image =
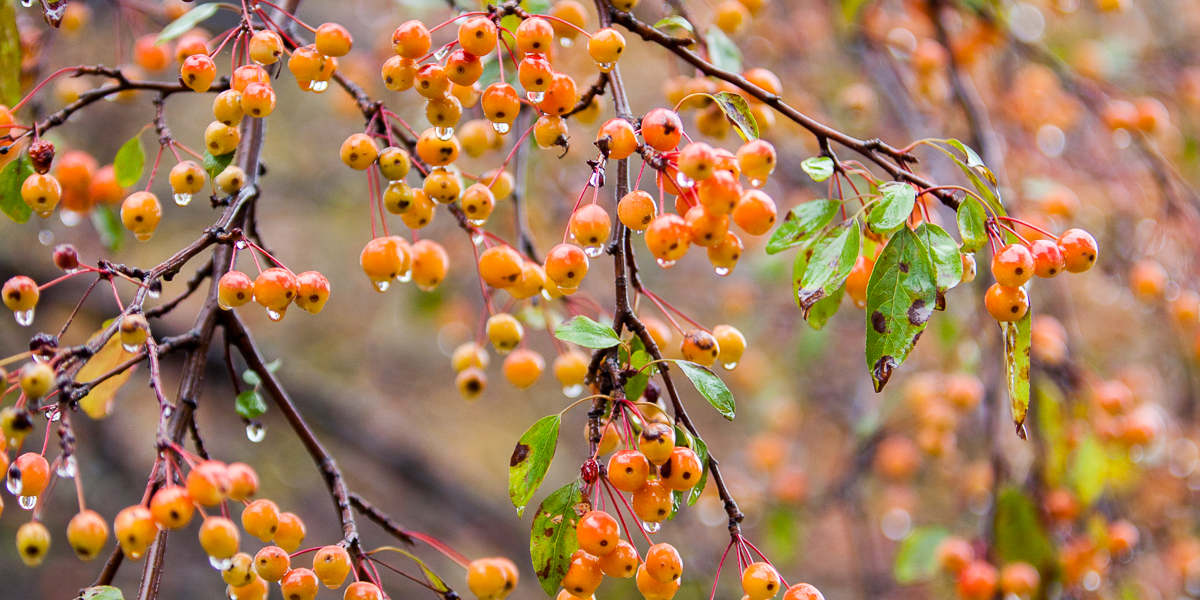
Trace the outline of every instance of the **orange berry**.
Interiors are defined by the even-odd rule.
[[[90,561],[96,558],[106,543],[109,531],[108,526],[103,517],[92,510],[82,510],[73,517],[67,526],[67,538],[69,544],[81,560]]]
[[[956,577],[969,564],[974,560],[975,555],[973,547],[964,539],[957,537],[948,537],[939,544],[936,551],[938,565],[944,571]]]
[[[526,92],[534,94],[543,93],[551,86],[555,72],[550,62],[543,55],[529,54],[524,57],[518,66],[518,79]]]
[[[230,480],[230,484],[227,496],[231,499],[237,501],[247,500],[257,492],[259,485],[259,480],[257,474],[250,466],[243,463],[231,463],[226,467],[226,472]]]
[[[1069,229],[1059,236],[1058,243],[1063,255],[1066,270],[1073,273],[1079,273],[1089,270],[1095,263],[1098,251],[1095,239],[1088,233],[1081,229]]]
[[[556,72],[549,88],[544,92],[542,101],[537,104],[537,108],[547,114],[562,116],[573,109],[578,100],[578,91],[575,81],[569,76],[563,73]]]
[[[540,148],[547,149],[566,143],[568,132],[568,127],[565,121],[562,117],[546,115],[542,115],[535,124],[534,129],[534,135],[535,141]]]
[[[182,62],[180,70],[180,77],[184,84],[196,92],[201,93],[207,92],[216,77],[216,66],[212,59],[206,54],[200,53],[186,57]]]
[[[700,203],[688,210],[685,216],[689,229],[689,237],[694,244],[704,247],[711,247],[724,241],[728,233],[729,215],[715,215],[711,213]]]
[[[997,573],[995,567],[983,560],[977,560],[970,563],[961,573],[956,586],[957,595],[963,600],[990,600],[996,592],[997,580]]]
[[[55,176],[44,174],[35,173],[28,176],[24,181],[21,187],[21,196],[23,200],[35,213],[44,218],[50,216],[62,197],[62,188]]]
[[[281,591],[285,600],[312,600],[316,597],[318,590],[318,579],[311,569],[305,568],[296,568],[287,572],[280,581]]]
[[[18,379],[21,390],[28,399],[35,400],[45,396],[53,388],[55,376],[54,368],[44,362],[28,362],[19,370]],[[23,463],[20,458],[14,464],[24,468],[34,469],[29,482],[29,489],[24,491],[23,495],[34,496],[40,493],[46,481],[41,480],[42,487],[38,487],[38,475],[47,469],[42,468],[46,460],[32,451],[21,456],[28,457]]]
[[[430,239],[422,239],[411,246],[412,266],[412,280],[418,289],[428,292],[436,288],[446,277],[449,267],[449,257],[443,246]]]
[[[316,314],[320,312],[327,301],[330,293],[330,285],[326,277],[317,271],[307,271],[296,276],[297,286],[296,305],[312,314]]]
[[[509,559],[501,557],[479,559],[472,561],[468,567],[467,580],[468,587],[479,600],[502,600],[514,590],[518,582],[518,572],[515,565]]]
[[[579,34],[578,29],[586,29],[588,19],[587,12],[582,4],[573,0],[562,0],[553,4],[548,12],[550,16],[556,17],[556,20],[551,20],[552,27],[556,35],[565,40],[574,40]]]
[[[603,511],[592,510],[584,514],[578,522],[576,532],[577,539],[580,549],[596,557],[602,557],[617,549],[620,538],[620,528],[615,518]]]
[[[243,527],[248,534],[266,542],[270,541],[278,530],[280,513],[278,507],[272,500],[260,499],[252,502],[244,508],[241,517]]]
[[[410,247],[407,241],[397,235],[372,239],[364,248],[360,255],[360,264],[364,272],[373,283],[378,292],[387,291],[391,281],[409,271],[411,263]]]
[[[1123,556],[1134,550],[1138,545],[1140,541],[1140,534],[1138,529],[1134,524],[1129,521],[1123,519],[1111,522],[1107,531],[1109,552],[1119,557]]]
[[[508,245],[500,245],[488,249],[481,253],[478,266],[480,275],[489,286],[499,289],[504,289],[516,283],[522,275],[522,269],[523,259],[517,251]]]
[[[515,90],[512,86],[502,82],[498,82],[490,85],[484,90],[480,100],[485,118],[493,123],[511,125],[520,109],[520,101]],[[506,129],[501,133],[507,133]]]
[[[574,596],[586,598],[592,595],[602,582],[603,574],[596,557],[580,549],[572,557],[568,569],[561,582],[562,587]]]
[[[1017,321],[1024,317],[1028,310],[1029,306],[1028,296],[1024,288],[1016,287],[1009,287],[994,283],[985,294],[985,306],[993,318],[1001,322]]]
[[[767,141],[759,139],[747,142],[740,147],[736,155],[739,168],[750,180],[752,186],[760,188],[774,170],[777,164],[776,149]]]
[[[770,71],[764,68],[754,68],[743,73],[743,77],[755,85],[769,93],[777,96],[782,93],[782,85],[778,77]],[[749,95],[746,99],[751,103],[758,103],[761,101]]]
[[[226,465],[219,461],[209,460],[196,465],[188,474],[186,478],[186,488],[189,495],[194,501],[202,506],[215,506],[220,504],[228,495],[231,483]]]
[[[678,215],[670,213],[664,213],[655,218],[650,224],[645,233],[645,241],[652,255],[657,259],[660,266],[670,266],[687,252],[690,242],[689,235],[690,231],[685,220]]]
[[[156,43],[157,35],[150,34],[141,37],[135,42],[134,53],[134,60],[136,64],[149,71],[159,71],[163,69],[170,63],[172,56],[170,45],[166,44],[160,45]]]
[[[503,365],[503,372],[507,380],[515,386],[522,389],[532,386],[540,377],[545,368],[545,361],[539,353],[529,349],[518,349],[511,352],[505,359]]]
[[[677,445],[672,451],[669,460],[660,467],[660,472],[664,486],[676,491],[687,491],[694,487],[699,481],[704,468],[697,454],[689,448]]]
[[[707,367],[713,365],[720,353],[720,347],[715,337],[709,332],[702,330],[693,330],[686,334],[681,345],[681,351],[684,359]]]
[[[683,567],[682,559],[675,547],[667,543],[659,543],[650,547],[646,553],[645,566],[647,573],[652,577],[660,582],[671,582],[680,579]]]
[[[626,492],[637,492],[646,484],[649,473],[649,463],[645,455],[640,452],[633,450],[623,449],[613,453],[608,462],[607,470],[609,481],[619,490]],[[673,429],[671,436],[673,440]]]
[[[339,57],[348,54],[353,45],[353,39],[349,32],[341,25],[334,23],[324,23],[317,28],[315,35],[315,43],[318,51],[326,56]]]
[[[497,29],[495,24],[489,17],[480,15],[467,20],[459,26],[457,34],[460,46],[465,51],[479,57],[486,56],[494,50],[497,44]]]
[[[254,288],[254,300],[266,309],[270,318],[275,321],[281,320],[286,310],[296,295],[297,287],[295,276],[288,270],[278,267],[274,267],[264,271],[255,279]]]
[[[187,525],[194,514],[195,508],[185,488],[177,485],[172,485],[158,489],[151,498],[149,508],[154,521],[161,527],[169,529],[180,529]]]
[[[864,255],[860,255],[856,260],[855,264],[847,278],[845,285],[845,290],[855,305],[860,308],[866,307],[866,295],[867,287],[874,265],[874,260]]]
[[[313,571],[323,584],[330,589],[337,589],[342,585],[350,573],[351,565],[350,557],[346,549],[339,545],[328,545],[315,552],[313,560]]]
[[[15,540],[18,553],[26,566],[35,567],[41,564],[49,549],[51,537],[47,528],[41,522],[33,521],[24,524],[18,529]]]
[[[447,79],[454,84],[465,86],[471,86],[481,77],[483,70],[483,64],[477,56],[460,49],[450,53],[446,61],[445,70]],[[453,96],[447,96],[444,100],[453,100],[461,113],[461,103]],[[449,126],[454,124],[450,123],[442,126]]]
[[[672,110],[664,108],[657,108],[648,112],[643,118],[641,124],[641,133],[646,144],[658,151],[665,152],[672,150],[679,144],[683,133],[683,126],[678,114]]]
[[[1026,562],[1015,562],[1007,565],[1000,571],[1000,588],[1006,594],[1012,594],[1022,597],[1028,597],[1038,590],[1040,583],[1040,574],[1036,568]]]
[[[240,141],[240,132],[238,128],[215,120],[207,126],[205,133],[205,141],[206,147],[210,153],[215,156],[228,154],[235,151]],[[238,112],[240,121],[240,115],[245,113],[241,107],[240,102],[241,95],[236,91],[239,104]]]
[[[241,93],[235,90],[230,89],[222,92],[217,95],[213,102],[213,111],[214,119],[220,124],[227,126],[232,126],[237,124],[241,121],[245,114],[241,102]],[[215,133],[228,134],[223,130],[218,130],[212,125],[208,126],[213,129]]]
[[[571,350],[556,357],[553,366],[554,374],[566,392],[572,390],[581,390],[585,382],[590,356],[577,350]],[[607,437],[607,428],[605,433]]]
[[[746,348],[747,343],[743,334],[737,328],[724,324],[714,327],[713,336],[717,341],[719,349],[718,359],[727,370],[733,369],[740,360]]]
[[[242,93],[241,101],[243,110],[247,115],[258,118],[265,118],[271,114],[276,104],[276,96],[274,90],[267,84],[255,82],[248,85]]]
[[[290,557],[288,553],[278,546],[270,545],[259,550],[254,559],[254,568],[259,577],[270,582],[279,582],[290,569]]]
[[[236,527],[229,519],[218,516],[210,516],[203,521],[199,531],[199,537],[200,545],[209,556],[218,559],[228,559],[237,554],[240,542],[240,536]]]
[[[279,61],[284,51],[283,41],[277,33],[269,30],[259,30],[252,35],[249,42],[249,53],[252,60],[261,65],[273,64]]]
[[[384,600],[383,594],[379,587],[373,583],[362,581],[358,581],[350,584],[343,596],[343,600]]]
[[[752,189],[744,193],[732,210],[733,221],[743,230],[751,235],[761,235],[767,233],[775,223],[777,214],[776,205],[772,198],[760,190]]]
[[[632,124],[620,118],[613,118],[602,125],[597,134],[596,143],[610,160],[621,160],[629,157],[637,150],[638,142]]]
[[[649,193],[641,190],[634,190],[624,196],[618,204],[617,213],[620,220],[625,226],[634,231],[644,231],[657,215],[657,205]]]
[[[231,585],[227,588],[226,593],[228,597],[234,600],[266,600],[268,596],[269,590],[267,582],[259,577],[253,576],[249,582],[242,586],[235,586]]]
[[[116,538],[126,556],[137,561],[146,551],[157,535],[159,530],[149,509],[143,506],[138,505],[125,508],[118,513],[114,521],[114,530]]]
[[[639,555],[635,547],[625,540],[617,539],[616,547],[599,558],[599,564],[604,574],[615,578],[629,578],[635,575],[640,563]]]
[[[1056,241],[1039,239],[1032,242],[1029,247],[1029,251],[1034,263],[1034,274],[1043,278],[1051,278],[1060,273],[1065,267],[1065,260],[1061,250]]]
[[[632,503],[633,512],[643,521],[655,523],[666,520],[672,510],[672,501],[671,490],[664,485],[660,479],[647,479],[642,487],[633,492]]]
[[[641,453],[649,463],[657,466],[665,464],[670,458],[675,447],[675,430],[671,425],[663,423],[649,423],[643,429],[639,437],[638,446]]]
[[[272,541],[287,552],[294,552],[299,549],[306,535],[306,528],[303,522],[295,513],[286,512],[279,514],[279,524]]]
[[[430,33],[423,23],[417,20],[410,20],[399,26],[394,32],[392,38],[393,48],[397,55],[413,60],[423,58],[430,50],[432,42]]]
[[[699,182],[697,186],[697,195],[701,204],[713,214],[727,214],[733,211],[743,197],[742,188],[737,178],[727,171],[715,171],[711,176]],[[747,211],[746,216],[751,216],[751,212]]]
[[[608,240],[611,229],[611,221],[607,212],[597,204],[586,204],[575,211],[568,225],[571,239],[582,245],[589,256],[598,256],[603,244]]]
[[[744,593],[751,600],[768,600],[776,595],[781,585],[781,578],[777,571],[769,564],[765,562],[755,562],[747,567],[743,573],[741,581]]]
[[[457,138],[452,136],[447,140],[443,140],[438,137],[434,128],[429,128],[424,131],[418,139],[417,146],[417,153],[420,158],[432,167],[444,167],[454,162],[458,157],[460,149]]]
[[[568,294],[572,293],[576,290],[588,271],[589,265],[588,255],[578,247],[570,244],[559,244],[553,248],[546,258],[544,267],[547,278],[555,284],[563,293]]]
[[[707,255],[717,274],[723,276],[728,275],[735,267],[744,248],[742,242],[738,236],[732,232],[727,232],[725,238],[720,242],[708,248]]]
[[[432,63],[418,67],[414,87],[420,95],[428,99],[444,97],[449,92],[450,81],[445,68],[438,64]]]
[[[588,52],[602,72],[609,72],[622,55],[626,45],[626,41],[621,33],[610,27],[601,29],[593,34],[588,43]]]
[[[788,588],[783,596],[783,600],[824,600],[823,594],[813,585],[805,583],[797,583]]]
[[[411,59],[398,56],[394,56],[385,61],[381,69],[381,75],[387,89],[394,91],[406,91],[414,86],[417,69],[416,63]]]
[[[639,591],[643,596],[645,600],[671,600],[674,596],[681,584],[681,580],[678,578],[664,582],[651,575],[646,564],[644,564],[637,569],[636,582]]]
[[[378,150],[373,140],[365,134],[357,133],[348,137],[343,143],[340,150],[341,159],[346,165],[357,170],[364,170],[370,167],[376,160],[378,156]]]
[[[465,400],[473,400],[480,396],[486,388],[487,382],[487,377],[485,372],[478,367],[471,366],[461,371],[456,375],[455,382],[456,387]]]
[[[218,303],[221,308],[227,310],[244,305],[253,299],[254,283],[245,273],[238,271],[229,271],[220,278],[218,285]]]
[[[554,33],[553,28],[547,20],[539,17],[534,16],[521,22],[516,31],[516,44],[522,53],[544,53],[550,51]]]
[[[1008,244],[999,249],[993,256],[991,267],[992,272],[998,284],[1013,288],[1023,285],[1033,276],[1035,266],[1033,257],[1028,248],[1020,244]]]

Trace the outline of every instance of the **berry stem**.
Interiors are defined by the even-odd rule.
[[[474,11],[460,14],[449,19],[429,29],[428,32],[431,34],[444,27],[460,19],[483,15],[487,15],[489,13],[482,11]]]
[[[265,4],[275,9],[296,23],[314,33],[316,33],[316,29],[310,26],[286,10],[267,0],[255,0],[255,2]]]
[[[52,80],[61,75],[68,72],[75,72],[80,69],[77,67],[68,67],[59,70],[48,76],[42,81],[22,99],[9,110],[14,114],[18,112],[21,107],[48,83]]]

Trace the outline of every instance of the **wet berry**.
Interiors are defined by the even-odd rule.
[[[995,279],[998,284],[1009,287],[1017,287],[1023,285],[1033,276],[1035,266],[1033,257],[1028,248],[1020,244],[1008,244],[999,249],[993,256],[991,267]]]

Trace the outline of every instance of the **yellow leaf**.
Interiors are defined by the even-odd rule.
[[[110,414],[115,396],[137,368],[134,366],[121,373],[107,379],[99,384],[80,400],[80,406],[88,416],[94,419],[102,419]],[[119,340],[119,335],[113,335],[108,341],[79,371],[76,376],[76,383],[85,383],[96,379],[132,358],[136,354],[125,351]],[[91,339],[95,339],[101,332],[97,332]]]

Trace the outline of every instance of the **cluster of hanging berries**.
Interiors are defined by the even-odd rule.
[[[986,292],[985,305],[990,315],[999,322],[1009,322],[1021,320],[1028,313],[1029,301],[1024,285],[1035,275],[1042,278],[1052,278],[1063,272],[1080,273],[1089,270],[1096,262],[1098,250],[1097,244],[1092,235],[1082,229],[1072,228],[1056,237],[1042,230],[1038,232],[1048,237],[1028,242],[1023,239],[1020,243],[1004,244],[992,254],[991,270],[996,282]],[[988,230],[994,244],[1003,239],[998,227],[991,225]],[[973,279],[974,264],[972,259],[970,274]],[[968,275],[964,268],[964,279]],[[1020,222],[1029,227],[1033,226]]]

